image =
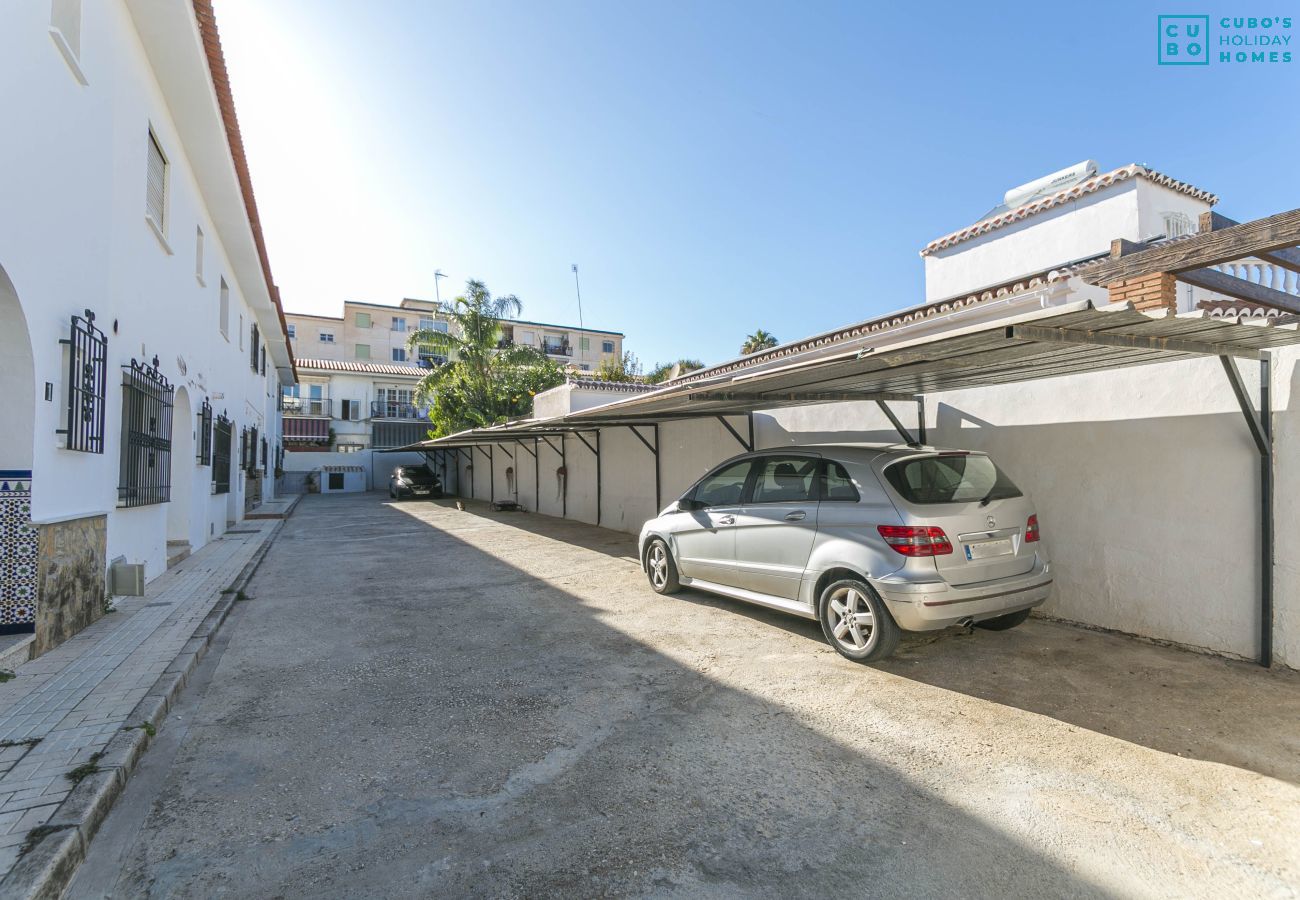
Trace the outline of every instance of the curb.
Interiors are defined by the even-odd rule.
[[[284,524],[278,519],[259,548],[201,622],[180,652],[130,714],[128,722],[106,745],[98,760],[99,769],[82,779],[60,805],[47,824],[33,831],[31,849],[24,853],[0,883],[0,897],[4,900],[58,900],[85,858],[90,841],[108,815],[152,739],[142,725],[147,722],[156,731],[163,726],[167,714],[233,608],[236,596],[250,581]]]

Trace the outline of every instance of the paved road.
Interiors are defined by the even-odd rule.
[[[645,589],[627,536],[534,516],[457,511],[448,504],[391,504],[371,496],[312,496],[287,523],[207,663],[95,844],[70,896],[230,897],[864,896],[1290,896],[1300,881],[1300,790],[1288,779],[1179,755],[1161,742],[1198,740],[1176,697],[1147,705],[1137,744],[1077,724],[1091,714],[1084,647],[1122,657],[1127,695],[1135,699],[1193,671],[1248,692],[1293,696],[1296,681],[1033,620],[1021,631],[911,646],[889,667],[867,668],[839,659],[809,624],[691,593],[661,599]],[[1061,709],[1047,716],[1036,712],[1031,667],[1041,667]],[[1284,767],[1291,735],[1281,735],[1255,768]],[[1121,693],[1098,705],[1098,728],[1134,718],[1104,712],[1127,701]],[[962,680],[944,681],[945,659],[967,661]],[[993,702],[980,694],[1022,691],[1026,703]],[[1236,752],[1227,737],[1202,754]],[[1060,700],[1075,689],[1079,714]],[[1022,666],[1008,683],[995,669]],[[1051,664],[1077,667],[1062,679]],[[1018,663],[996,655],[1017,647]]]

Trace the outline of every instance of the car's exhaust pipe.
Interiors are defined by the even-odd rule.
[[[968,628],[973,628],[974,624],[974,619],[971,617],[966,617],[961,619],[956,623],[957,627]]]

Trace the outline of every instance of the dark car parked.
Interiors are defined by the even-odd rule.
[[[413,498],[442,498],[442,488],[439,478],[425,465],[408,466],[397,467],[390,477],[389,490],[390,498],[396,499]]]

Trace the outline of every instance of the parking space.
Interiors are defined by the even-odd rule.
[[[885,664],[864,667],[841,658],[825,643],[816,624],[692,591],[662,598],[647,589],[630,535],[530,514],[490,512],[482,503],[391,502],[372,495],[305,498],[239,605],[226,653],[124,867],[119,890],[191,895],[340,896],[787,895],[1280,896],[1300,882],[1299,685],[1295,676],[1035,619],[1011,632],[947,632],[908,642]]]

